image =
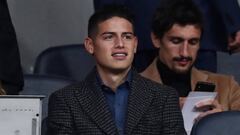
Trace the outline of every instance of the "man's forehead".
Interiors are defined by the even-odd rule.
[[[131,25],[133,24],[127,19],[123,17],[115,16],[111,16],[113,17],[110,17],[101,21],[100,20],[97,24],[98,26],[105,23],[113,23],[117,21],[126,22],[130,24]]]
[[[201,35],[201,29],[195,25],[189,25],[181,26],[183,25],[174,24],[170,30],[165,33],[165,35],[170,36],[174,36],[178,37],[179,35],[179,37],[184,36],[182,37],[186,36],[195,37],[200,37]]]
[[[133,30],[133,25],[127,20],[123,18],[112,18],[98,24],[97,27],[98,32],[103,33],[110,32],[114,33],[115,32],[123,32],[134,33]]]
[[[176,23],[172,25],[171,29],[176,28],[180,28],[178,29],[183,28],[192,28],[200,30],[202,29],[196,24],[188,24],[184,25]]]

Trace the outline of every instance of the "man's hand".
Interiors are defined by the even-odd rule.
[[[216,99],[206,99],[208,100],[203,100],[197,103],[195,106],[198,111],[202,111],[201,112],[195,120],[197,121],[203,117],[210,114],[214,113],[221,112],[223,111],[222,107]]]
[[[234,34],[234,37],[229,37],[229,40],[228,49],[231,53],[235,53],[240,52],[240,30],[238,31]]]

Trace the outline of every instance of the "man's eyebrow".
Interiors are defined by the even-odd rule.
[[[109,34],[114,35],[116,33],[114,32],[104,32],[99,35],[102,35]],[[130,34],[131,35],[136,35],[132,32],[123,32],[122,35]]]
[[[105,32],[101,33],[101,35],[110,34],[114,34],[114,32]]]
[[[198,37],[195,37],[191,38],[191,40],[200,40],[200,38]]]
[[[122,34],[126,35],[127,34],[135,35],[134,34],[133,32],[124,32]]]
[[[167,37],[170,39],[174,39],[172,38],[179,39],[185,39],[183,38],[184,37],[171,35]]]

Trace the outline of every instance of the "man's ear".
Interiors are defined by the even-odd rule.
[[[151,34],[151,39],[153,44],[155,48],[160,48],[161,44],[160,45],[160,40],[152,31]]]
[[[92,55],[94,54],[94,47],[93,40],[89,37],[87,37],[84,42],[85,49]]]

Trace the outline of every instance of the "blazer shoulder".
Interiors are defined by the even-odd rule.
[[[82,81],[80,82],[74,83],[66,86],[62,88],[57,90],[51,94],[51,96],[55,96],[66,97],[71,97],[76,93],[74,92],[83,90],[85,85],[86,85],[84,81]]]
[[[203,73],[207,75],[208,75],[208,80],[218,81],[222,81],[220,82],[225,81],[229,81],[229,80],[233,81],[234,79],[235,78],[231,75],[228,75],[216,73],[211,72],[207,71],[204,71],[202,70]]]

